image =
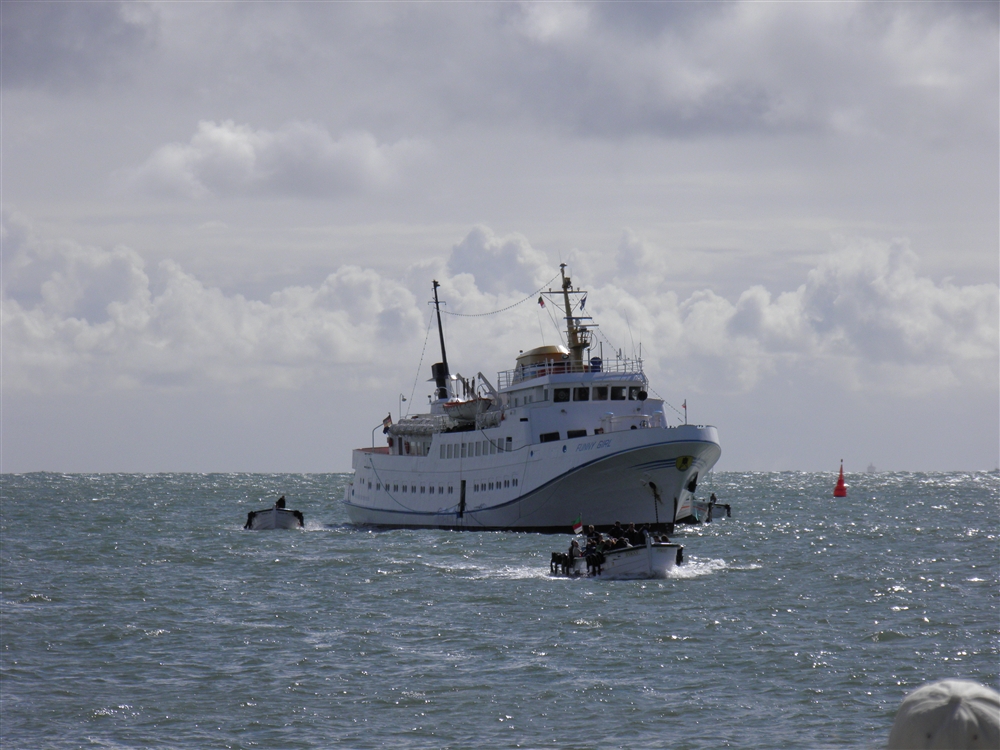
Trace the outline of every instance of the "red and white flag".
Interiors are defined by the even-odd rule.
[[[582,518],[581,514],[573,523],[573,533],[578,535],[583,532]]]

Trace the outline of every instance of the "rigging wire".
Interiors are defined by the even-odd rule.
[[[509,310],[531,299],[540,294],[559,277],[558,273],[541,287],[533,293],[524,298],[519,301],[501,309],[490,312],[474,314],[467,314],[452,312],[446,310],[442,310],[443,314],[459,317],[482,317],[495,315]]]
[[[413,398],[418,380],[419,380],[422,363],[426,350],[427,341],[428,341],[432,323],[434,319],[434,313],[432,310],[429,314],[426,332],[420,359],[417,369],[411,393],[410,399],[407,403],[407,416],[409,413],[410,406],[413,402]],[[399,419],[403,419],[401,415]]]

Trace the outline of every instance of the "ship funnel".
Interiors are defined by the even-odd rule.
[[[436,363],[432,365],[432,374],[436,387],[436,400],[447,400],[449,396],[448,391],[447,382],[449,375],[448,368],[445,363]]]

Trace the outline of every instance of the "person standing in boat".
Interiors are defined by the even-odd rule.
[[[286,505],[286,501],[283,495],[275,502],[275,508],[280,510],[285,509]]]

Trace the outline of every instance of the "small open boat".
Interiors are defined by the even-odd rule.
[[[655,542],[647,535],[645,545],[609,550],[602,553],[604,558],[596,567],[588,566],[587,558],[579,557],[569,560],[565,553],[554,553],[550,572],[555,575],[566,575],[570,577],[593,577],[607,579],[635,579],[666,578],[670,571],[683,563],[683,546],[677,543],[667,542]]]
[[[275,504],[273,508],[249,512],[243,529],[254,530],[289,529],[304,527],[304,516],[299,510],[286,510],[285,505],[285,499],[283,495]]]

